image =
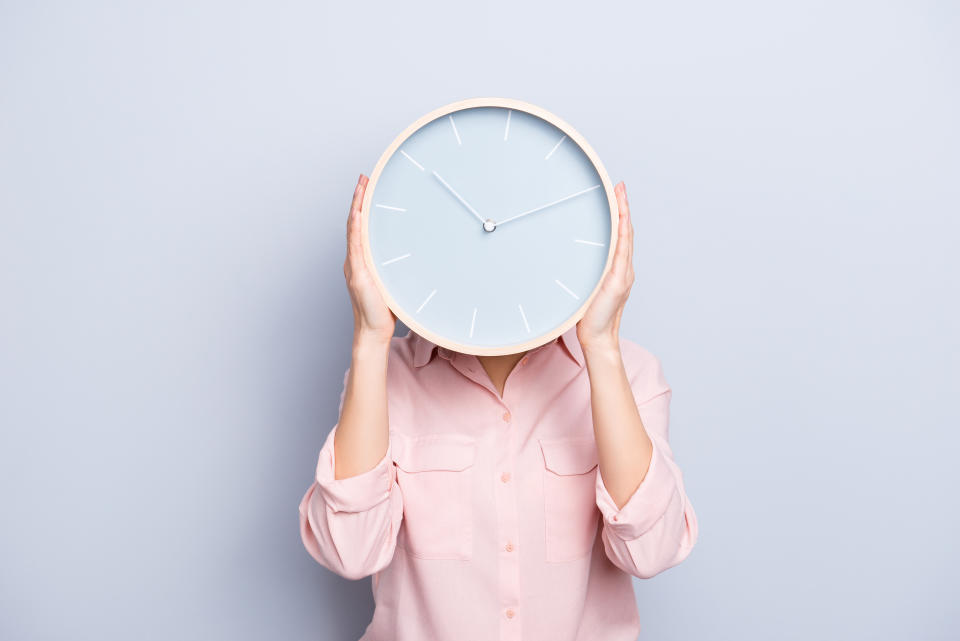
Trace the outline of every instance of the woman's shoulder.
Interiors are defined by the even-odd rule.
[[[659,363],[660,359],[645,346],[625,336],[621,336],[619,340],[620,344],[621,353],[626,364],[628,358],[631,363],[643,366]]]
[[[631,381],[642,381],[651,386],[658,387],[668,387],[664,378],[662,360],[646,347],[631,339],[620,336],[620,347],[625,369]]]
[[[388,382],[395,383],[399,381],[413,380],[417,378],[417,372],[430,358],[434,345],[413,332],[409,331],[403,335],[396,335],[391,338],[388,361]]]
[[[390,362],[398,370],[412,370],[424,364],[431,354],[434,344],[424,339],[409,329],[406,334],[392,336],[390,347]]]

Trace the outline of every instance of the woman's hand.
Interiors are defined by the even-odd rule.
[[[619,351],[619,329],[621,317],[634,280],[633,259],[633,230],[624,182],[620,182],[615,188],[619,212],[618,237],[615,253],[611,267],[584,316],[577,324],[577,336],[584,350],[613,348]]]
[[[376,285],[372,274],[366,262],[361,241],[361,206],[368,181],[367,177],[361,173],[354,193],[347,224],[347,250],[344,265],[344,273],[353,308],[354,318],[354,343],[365,341],[388,343],[394,334],[397,318],[385,303]]]

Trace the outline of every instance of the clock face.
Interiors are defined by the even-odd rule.
[[[522,351],[551,340],[578,320],[608,267],[615,232],[610,182],[600,165],[576,142],[579,134],[537,107],[527,111],[514,101],[503,101],[509,106],[473,106],[435,111],[433,117],[394,142],[372,175],[365,199],[365,239],[370,261],[389,306],[410,328],[434,342],[468,354],[500,354]]]

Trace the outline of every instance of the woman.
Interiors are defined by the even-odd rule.
[[[636,640],[640,628],[631,577],[648,578],[685,560],[697,540],[698,524],[668,442],[669,389],[657,358],[637,344],[619,337],[619,323],[633,280],[633,231],[624,183],[615,187],[619,209],[618,243],[612,267],[582,320],[555,340],[523,353],[479,358],[442,348],[413,333],[393,338],[396,318],[383,302],[364,259],[360,239],[360,206],[368,179],[360,175],[347,223],[347,253],[344,268],[355,319],[351,367],[345,372],[339,420],[321,448],[315,480],[300,503],[301,536],[308,552],[321,564],[345,578],[357,579],[372,575],[376,609],[363,641]]]

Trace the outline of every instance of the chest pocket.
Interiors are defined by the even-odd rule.
[[[391,437],[394,441],[394,460],[397,466],[397,481],[403,496],[403,521],[397,542],[411,555],[427,559],[469,559],[472,553],[474,517],[473,497],[476,444],[474,439],[465,435],[443,434],[408,436],[391,431]]]
[[[600,513],[596,503],[596,471],[598,460],[595,439],[591,436],[539,439],[544,461],[543,483],[546,561],[551,562],[562,562],[576,559],[586,556],[592,548],[598,528]]]

